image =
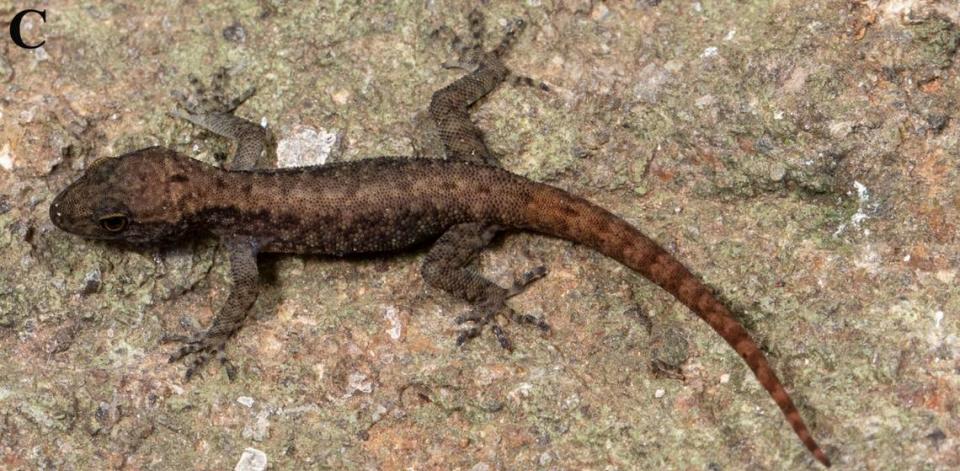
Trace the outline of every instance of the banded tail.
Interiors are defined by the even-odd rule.
[[[729,310],[714,297],[705,285],[670,254],[624,220],[589,202],[558,189],[545,185],[536,185],[536,189],[530,193],[532,197],[524,211],[524,218],[531,229],[586,245],[620,262],[638,272],[670,293],[713,328],[744,360],[781,410],[798,437],[820,463],[829,468],[830,460],[815,441],[791,399],[758,346],[743,327],[731,314]]]

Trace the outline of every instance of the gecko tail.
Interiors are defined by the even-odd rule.
[[[731,313],[696,276],[691,273],[674,257],[627,222],[598,206],[558,189],[543,184],[533,193],[524,215],[531,229],[586,245],[628,266],[670,293],[716,331],[744,360],[778,406],[798,437],[819,462],[828,468],[831,462],[816,442],[790,397],[755,341]]]

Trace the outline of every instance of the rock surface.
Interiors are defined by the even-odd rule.
[[[157,341],[189,315],[205,326],[229,290],[224,257],[212,241],[191,241],[180,247],[133,253],[56,231],[46,215],[51,197],[97,158],[160,144],[211,163],[230,145],[167,116],[171,91],[188,87],[188,73],[208,77],[225,65],[232,70],[234,93],[255,85],[259,91],[239,111],[251,120],[267,122],[281,142],[303,129],[338,130],[332,161],[411,153],[413,115],[427,105],[431,93],[461,74],[440,67],[452,54],[448,43],[429,34],[442,24],[463,32],[471,2],[415,2],[393,9],[364,2],[322,2],[307,9],[281,1],[186,2],[174,8],[161,3],[89,1],[50,6],[47,24],[27,16],[24,37],[47,42],[32,52],[0,40],[0,453],[7,469],[230,469],[250,446],[262,451],[275,469],[792,469],[816,467],[741,361],[717,336],[665,293],[611,260],[566,242],[530,235],[511,235],[481,257],[483,271],[502,284],[531,267],[545,263],[551,274],[510,303],[519,310],[547,317],[555,330],[549,338],[512,326],[515,353],[507,354],[488,336],[457,349],[452,319],[467,307],[419,281],[420,254],[356,260],[263,256],[265,288],[249,325],[230,343],[229,354],[241,372],[233,384],[214,366],[190,383],[183,383],[184,366],[165,362],[173,347]],[[530,25],[507,59],[513,70],[549,82],[552,92],[506,85],[481,103],[474,114],[506,168],[586,196],[640,226],[713,286],[759,339],[835,463],[851,469],[960,468],[960,290],[956,290],[960,258],[959,14],[937,1],[786,0],[777,2],[715,1],[491,2],[484,7],[492,41],[508,17],[523,16]]]

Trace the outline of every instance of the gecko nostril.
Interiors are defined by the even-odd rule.
[[[49,208],[49,215],[50,219],[56,226],[61,227],[63,212],[62,214],[59,198],[56,198]]]

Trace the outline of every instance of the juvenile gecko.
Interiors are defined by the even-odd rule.
[[[429,111],[444,159],[385,157],[303,168],[269,169],[266,163],[266,130],[231,113],[250,93],[211,112],[184,104],[189,111],[176,115],[237,143],[234,159],[223,170],[162,147],[145,148],[114,158],[99,159],[53,200],[48,214],[59,229],[88,238],[119,241],[138,245],[167,243],[200,234],[215,235],[228,252],[233,288],[208,329],[191,337],[174,336],[185,344],[169,358],[171,362],[194,354],[186,373],[187,380],[212,357],[217,357],[232,379],[236,371],[223,354],[228,339],[240,329],[258,293],[257,253],[273,252],[342,255],[400,250],[436,238],[420,270],[427,283],[471,303],[471,313],[456,320],[473,324],[457,338],[458,345],[479,335],[488,325],[503,348],[512,348],[497,316],[546,330],[550,327],[537,317],[515,313],[505,302],[547,272],[543,267],[530,271],[505,289],[471,269],[471,263],[499,230],[528,230],[572,241],[598,251],[626,265],[672,294],[717,332],[741,356],[781,410],[798,437],[820,463],[829,467],[829,459],[813,438],[793,402],[754,340],[710,290],[675,258],[625,220],[575,195],[503,170],[483,142],[481,132],[470,120],[467,108],[511,76],[530,85],[530,79],[512,76],[500,58],[523,25],[516,21],[497,47],[486,53],[479,48],[482,27],[478,15],[471,14],[472,45],[458,47],[469,74],[433,94]]]

